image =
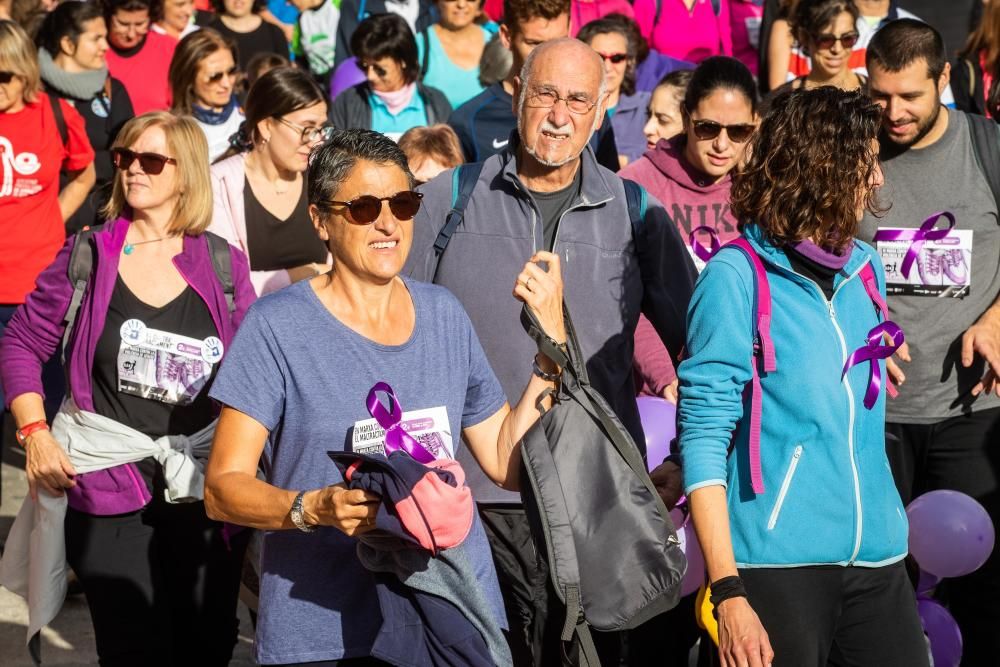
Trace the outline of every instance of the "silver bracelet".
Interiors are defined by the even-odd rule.
[[[547,373],[538,365],[537,355],[533,358],[532,365],[532,370],[534,375],[548,382],[552,382],[554,383],[559,381],[561,377],[561,373]]]

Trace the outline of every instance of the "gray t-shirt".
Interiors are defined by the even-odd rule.
[[[551,192],[543,192],[529,191],[539,210],[543,228],[544,246],[546,250],[551,250],[553,247],[558,225],[563,214],[572,204],[580,192],[582,181],[582,165],[577,170],[573,180],[566,188]]]
[[[380,345],[347,328],[324,307],[306,280],[258,300],[248,311],[210,393],[214,399],[254,418],[270,431],[262,457],[267,481],[280,488],[307,491],[343,481],[326,451],[350,451],[354,424],[371,418],[365,405],[369,390],[380,380],[391,385],[404,412],[438,408],[446,411],[454,448],[460,447],[462,429],[482,422],[502,408],[507,399],[485,356],[468,317],[457,300],[445,288],[406,280],[416,313],[416,323],[410,340],[399,346]],[[259,613],[254,656],[262,664],[326,661],[368,655],[382,621],[373,576],[357,559],[357,541],[334,528],[322,528],[310,535],[296,530],[268,531],[263,536]],[[499,624],[505,626],[503,606],[488,542],[477,517],[465,542],[480,584]]]
[[[870,243],[878,228],[919,228],[925,220],[940,212],[952,212],[956,222],[950,248],[935,249],[927,243],[908,274],[932,287],[921,294],[893,294],[891,277],[888,301],[892,319],[903,328],[913,361],[902,365],[906,378],[899,397],[887,403],[888,422],[930,424],[965,413],[1000,406],[1000,398],[984,394],[973,400],[969,392],[984,374],[985,362],[979,356],[969,370],[961,366],[961,336],[995,302],[1000,291],[1000,220],[996,203],[975,155],[965,113],[941,110],[949,116],[946,133],[931,146],[903,151],[897,155],[886,155],[889,146],[884,146],[882,167],[886,181],[881,194],[883,204],[891,204],[891,209],[879,219],[867,213],[862,222],[860,238]],[[894,257],[884,254],[887,273],[900,264],[898,251]],[[935,285],[960,283],[963,287],[935,293]],[[945,228],[948,222],[942,217],[936,227]]]

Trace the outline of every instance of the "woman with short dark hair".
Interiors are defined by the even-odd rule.
[[[711,582],[711,600],[718,618],[722,664],[821,667],[836,664],[918,667],[928,665],[928,652],[903,560],[907,553],[907,522],[885,453],[885,359],[903,340],[902,331],[886,319],[884,269],[876,251],[855,238],[865,210],[878,210],[877,191],[882,182],[877,139],[882,113],[865,94],[826,87],[786,92],[776,97],[750,145],[747,163],[735,178],[730,201],[743,229],[743,237],[716,253],[700,276],[688,313],[687,357],[680,365],[679,433],[686,491]]]
[[[257,80],[247,96],[246,119],[231,139],[231,155],[211,167],[214,201],[214,211],[211,230],[243,250],[249,257],[252,281],[258,294],[263,295],[305,278],[310,278],[327,269],[328,255],[309,218],[306,179],[309,157],[313,149],[330,136],[332,129],[327,123],[327,107],[325,96],[310,76],[297,68],[283,67],[268,71]]]
[[[451,112],[451,107],[441,90],[420,84],[416,41],[405,20],[397,14],[376,14],[364,20],[351,37],[351,49],[361,70],[365,72],[367,81],[344,91],[334,100],[331,112],[331,120],[337,128],[361,128],[375,130],[396,140],[411,127],[446,122]]]
[[[643,129],[646,123],[646,111],[650,97],[649,93],[636,90],[637,43],[631,38],[636,31],[629,31],[622,22],[631,20],[621,14],[612,14],[604,18],[592,21],[583,26],[576,37],[590,46],[603,58],[607,85],[606,106],[613,130],[620,161],[623,167],[641,156],[646,151],[646,141]]]
[[[237,51],[235,43],[211,29],[206,28],[190,34],[179,42],[170,66],[169,78],[172,94],[171,113],[193,116],[205,134],[209,149],[209,161],[213,162],[223,155],[229,146],[229,139],[239,128],[245,118],[236,95],[237,65]]]
[[[392,664],[431,664],[424,645],[411,633],[393,636],[424,577],[439,577],[432,616],[424,616],[429,634],[446,630],[453,639],[442,648],[450,664],[511,664],[502,630],[504,609],[485,532],[471,503],[436,502],[422,506],[423,517],[443,511],[456,520],[461,543],[435,553],[422,545],[395,551],[373,564],[371,541],[392,537],[390,490],[382,497],[354,485],[353,471],[364,471],[369,464],[354,457],[341,468],[345,452],[368,452],[373,466],[407,466],[419,481],[439,467],[454,472],[455,488],[464,489],[464,473],[454,460],[458,448],[467,446],[484,472],[499,486],[517,489],[521,439],[551,402],[560,369],[544,354],[526,360],[526,385],[520,402],[511,409],[463,308],[447,290],[400,276],[413,239],[413,220],[421,203],[401,148],[385,136],[368,130],[338,130],[314,155],[309,174],[310,216],[333,257],[333,271],[263,297],[250,312],[211,393],[224,407],[206,474],[206,494],[213,516],[263,530],[259,619],[255,644],[256,658],[263,664],[328,661],[386,655],[387,643],[417,659]],[[512,280],[513,297],[527,304],[547,336],[559,344],[565,342],[559,255],[539,251]],[[419,413],[422,431],[395,429],[401,418],[411,424]],[[471,661],[467,652],[478,647],[489,655]],[[262,455],[266,479],[256,478]],[[455,615],[459,602],[468,613]]]
[[[98,212],[107,201],[115,173],[110,154],[110,148],[121,127],[135,115],[131,101],[123,83],[109,75],[105,55],[108,49],[106,24],[101,8],[96,4],[84,2],[67,2],[59,5],[47,15],[36,38],[41,79],[48,93],[73,105],[84,121],[88,139],[95,152],[96,184],[77,212],[65,223],[69,232],[101,222]]]

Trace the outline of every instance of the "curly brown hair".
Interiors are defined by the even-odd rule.
[[[781,246],[808,239],[830,248],[845,249],[857,234],[859,223],[857,212],[860,205],[875,213],[883,212],[877,200],[875,176],[879,167],[876,140],[882,112],[866,95],[857,91],[850,92],[827,86],[809,90],[799,89],[776,96],[748,148],[749,159],[744,169],[734,175],[731,197],[732,210],[742,223],[757,223],[774,244]]]

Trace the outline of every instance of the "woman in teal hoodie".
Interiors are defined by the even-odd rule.
[[[885,393],[876,380],[887,377],[883,360],[850,363],[868,349],[885,345],[878,332],[890,329],[875,304],[884,301],[884,273],[874,249],[854,239],[863,212],[877,207],[876,192],[882,181],[877,159],[879,112],[861,93],[825,88],[787,93],[776,98],[750,146],[748,164],[735,178],[730,201],[743,227],[746,252],[728,246],[715,255],[699,278],[688,312],[687,358],[680,366],[679,426],[685,485],[706,563],[719,625],[720,653],[725,665],[821,667],[828,665],[926,667],[927,652],[911,588],[902,563],[907,551],[907,521],[886,460],[884,436]],[[760,390],[753,393],[755,352],[770,340],[775,364],[759,364]],[[770,336],[757,336],[757,314],[771,305]],[[754,401],[761,409],[759,438],[751,437]],[[771,299],[757,297],[765,275]],[[752,443],[759,442],[759,459],[754,455]],[[754,270],[751,259],[758,258],[762,268]]]

